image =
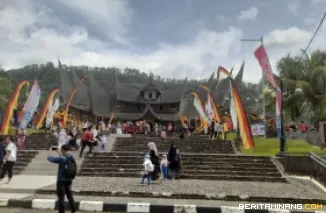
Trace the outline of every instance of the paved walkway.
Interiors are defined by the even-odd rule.
[[[200,180],[184,180],[164,181],[160,184],[154,184],[150,186],[139,186],[140,178],[128,178],[94,177],[77,177],[73,185],[73,190],[77,192],[87,191],[100,192],[145,192],[149,193],[158,192],[163,192],[175,194],[195,194],[200,195],[213,194],[220,195],[222,194],[232,196],[268,197],[283,198],[298,198],[309,199],[313,198],[318,199],[326,199],[326,193],[317,187],[309,180],[290,179],[290,183],[255,182],[222,181]],[[44,188],[46,190],[55,190],[55,184]]]
[[[140,203],[149,203],[152,205],[192,205],[209,207],[230,206],[238,207],[240,205],[238,204],[243,204],[244,202],[231,201],[209,200],[199,200],[193,199],[189,200],[185,199],[175,199],[147,198],[137,198],[115,197],[107,197],[85,196],[75,196],[75,200],[78,201],[86,200],[89,201],[101,201],[109,203],[123,204],[127,202]],[[56,199],[56,195],[37,195],[26,198],[26,200],[35,199]],[[251,204],[249,203],[255,204],[251,202],[245,202],[249,204]],[[326,210],[326,206],[322,208]],[[255,202],[256,205],[259,202]]]
[[[56,176],[45,176],[25,175],[18,175],[13,177],[12,181],[8,184],[1,184],[0,187],[0,197],[5,196],[4,194],[10,196],[5,198],[17,198],[15,194],[19,193],[20,194],[33,194],[35,193],[37,189],[50,185],[55,184],[56,182]],[[2,181],[6,182],[6,178]]]
[[[39,210],[29,209],[13,208],[1,208],[0,206],[0,212],[3,213],[56,213],[59,211],[57,210]],[[85,213],[95,213],[93,212],[82,212]],[[68,212],[70,211],[65,211]],[[121,213],[123,212],[118,212]],[[112,213],[114,213],[113,211]]]

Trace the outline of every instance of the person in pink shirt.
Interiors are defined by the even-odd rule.
[[[23,150],[25,142],[26,136],[26,130],[24,128],[20,128],[18,131],[17,137],[18,141],[18,148],[19,150]]]

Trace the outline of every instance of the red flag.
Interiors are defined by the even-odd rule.
[[[264,74],[264,75],[271,86],[275,89],[276,89],[276,83],[273,74],[271,66],[265,49],[263,45],[261,45],[254,53],[254,54],[258,61],[261,67]]]
[[[277,86],[275,81],[268,57],[265,49],[263,45],[261,45],[254,53],[261,67],[264,74],[264,75],[269,83],[276,91],[276,126],[278,130],[278,137],[281,137],[281,121],[282,101],[282,96],[281,92]]]

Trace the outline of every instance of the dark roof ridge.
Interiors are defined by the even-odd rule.
[[[157,91],[161,92],[165,90],[164,86],[159,82],[154,80],[151,76],[148,81],[140,90],[140,92],[144,91],[146,88],[152,85]]]

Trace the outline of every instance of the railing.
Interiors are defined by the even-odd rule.
[[[326,186],[326,160],[322,158],[314,153],[310,152],[309,156],[312,160],[312,172],[311,176],[317,180],[320,183],[324,186]]]

